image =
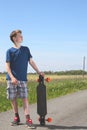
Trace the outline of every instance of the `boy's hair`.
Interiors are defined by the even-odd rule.
[[[11,32],[10,37],[10,39],[13,43],[14,41],[12,40],[14,39],[12,38],[17,36],[17,33],[22,33],[22,31],[20,30],[15,30]]]

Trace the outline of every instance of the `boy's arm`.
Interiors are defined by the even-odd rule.
[[[30,58],[29,63],[32,67],[39,75],[43,75],[43,76],[45,75],[41,72],[39,70],[35,63],[32,59],[33,58]]]
[[[12,83],[16,85],[18,82],[17,80],[13,75],[11,71],[10,64],[10,62],[6,62],[6,68],[7,72],[9,75],[11,79]]]

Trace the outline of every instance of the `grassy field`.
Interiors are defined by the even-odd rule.
[[[51,79],[51,81],[49,83],[45,82],[45,83],[47,87],[47,99],[49,99],[57,97],[71,93],[76,92],[80,90],[82,90],[87,89],[87,76],[84,77],[84,78],[81,76],[75,75],[77,76],[72,75],[74,76],[70,75],[68,76],[62,75],[64,76],[52,75],[45,75],[45,79],[46,77],[50,77]],[[1,73],[0,78],[0,112],[9,110],[10,109],[11,109],[10,101],[6,99],[6,82],[5,75],[2,75]],[[31,103],[35,103],[36,101],[36,87],[38,83],[37,81],[38,75],[28,75],[28,85],[29,95],[28,97],[30,105]],[[22,103],[20,99],[18,99],[18,104],[21,108],[22,104]]]

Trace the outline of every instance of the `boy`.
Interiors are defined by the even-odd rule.
[[[17,97],[20,97],[22,99],[23,103],[24,112],[26,119],[26,125],[31,128],[33,128],[34,127],[31,118],[30,120],[29,107],[28,100],[27,96],[28,98],[27,83],[27,73],[28,61],[29,63],[32,67],[39,75],[43,75],[39,70],[35,63],[32,59],[32,56],[28,47],[22,46],[21,45],[21,44],[23,40],[22,31],[20,30],[15,30],[13,31],[12,31],[10,35],[10,39],[14,44],[15,45],[11,48],[7,50],[6,57],[6,67],[7,73],[6,77],[7,81],[7,98],[11,100],[11,104],[15,115],[14,119],[12,123],[12,125],[17,125],[20,121],[19,113],[18,112]]]

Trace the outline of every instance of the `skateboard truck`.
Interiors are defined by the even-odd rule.
[[[46,82],[50,82],[52,80],[48,77],[45,79],[42,78],[44,77],[39,76],[39,79],[36,80],[39,82],[43,82],[44,79]]]
[[[39,121],[41,126],[44,126],[45,124],[45,116],[40,116]]]
[[[40,116],[39,121],[40,121],[40,125],[44,126],[45,125],[45,121],[50,122],[52,122],[52,118],[49,118],[45,119],[45,116]]]

